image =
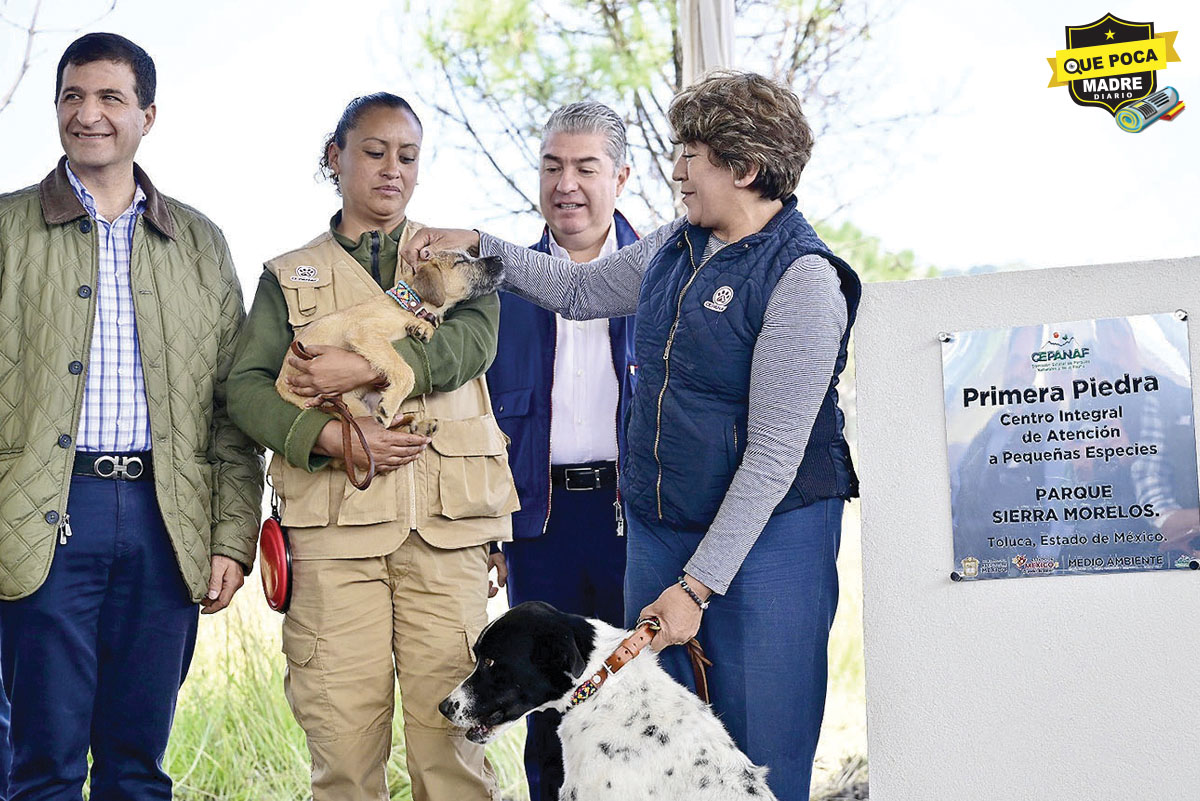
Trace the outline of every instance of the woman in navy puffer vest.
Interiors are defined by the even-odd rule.
[[[508,290],[575,320],[637,314],[636,385],[628,418],[620,487],[628,518],[626,623],[656,615],[663,625],[653,644],[657,649],[698,636],[715,664],[708,675],[713,707],[749,758],[770,768],[768,783],[781,801],[806,800],[826,689],[826,645],[837,602],[836,559],[844,500],[858,494],[835,392],[860,294],[856,273],[828,249],[796,208],[795,187],[812,150],[812,133],[791,90],[753,73],[718,72],[677,95],[668,114],[682,151],[673,170],[688,214],[613,256],[585,264],[572,264],[475,232],[427,229],[410,243],[409,258],[426,248],[479,246],[480,253],[503,258]],[[685,649],[672,648],[659,655],[664,666],[682,683],[693,684]]]

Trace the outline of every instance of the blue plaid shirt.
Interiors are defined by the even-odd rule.
[[[144,210],[146,197],[141,187],[137,185],[132,205],[111,223],[98,214],[94,198],[67,165],[67,174],[75,194],[97,226],[99,271],[96,288],[96,310],[81,414],[76,439],[77,450],[122,452],[151,450],[150,420],[138,340],[130,276],[132,241],[138,217]]]

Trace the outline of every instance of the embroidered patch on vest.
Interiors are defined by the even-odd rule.
[[[318,272],[316,267],[308,265],[301,265],[296,267],[295,271],[289,280],[294,281],[314,283],[318,281]]]
[[[734,295],[733,289],[728,286],[722,286],[715,291],[711,300],[705,301],[703,304],[705,308],[719,313],[725,311],[732,300]]]

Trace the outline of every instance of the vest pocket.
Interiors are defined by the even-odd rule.
[[[347,526],[364,525],[395,521],[399,518],[398,480],[404,483],[400,486],[407,486],[407,476],[412,467],[406,464],[398,470],[377,474],[368,488],[364,490],[358,490],[348,481],[342,480],[342,499],[336,523]],[[344,468],[337,468],[340,481]],[[363,471],[360,467],[356,472],[361,476]]]
[[[311,473],[288,464],[282,455],[274,454],[267,473],[280,499],[280,510],[281,524],[285,526],[307,527],[328,525],[329,519],[329,497],[332,469],[328,467]]]
[[[517,389],[495,394],[492,398],[492,407],[498,420],[513,417],[522,417],[529,414],[532,393],[532,389]]]
[[[429,501],[430,513],[453,519],[476,517],[500,517],[518,509],[515,488],[507,458],[505,437],[491,414],[463,420],[440,420],[426,456],[429,463]]]
[[[327,271],[318,271],[312,267],[298,266],[290,273],[286,270],[280,271],[279,278],[280,286],[288,308],[289,323],[295,328],[304,326],[318,318],[335,310],[332,287],[332,274]]]

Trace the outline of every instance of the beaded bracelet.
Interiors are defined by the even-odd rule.
[[[678,583],[697,605],[702,610],[706,610],[709,606],[709,601],[702,600],[698,595],[687,583],[685,577],[681,575],[678,579]]]

